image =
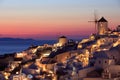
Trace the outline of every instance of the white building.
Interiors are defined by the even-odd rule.
[[[108,22],[103,16],[98,22],[98,33],[99,35],[103,35],[107,33],[106,32],[108,31]]]
[[[62,46],[68,43],[68,39],[64,36],[62,36],[60,37],[58,42],[59,46]]]

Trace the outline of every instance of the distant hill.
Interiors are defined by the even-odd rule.
[[[18,45],[16,44],[20,45],[24,45],[22,44],[27,45],[25,44],[29,45],[33,44],[36,45],[40,45],[49,44],[53,44],[57,41],[55,40],[35,40],[30,38],[26,39],[20,38],[0,38],[0,45],[12,45],[10,44],[14,45]]]
[[[36,41],[33,39],[29,39],[31,38],[27,39],[17,38],[0,38],[0,41]]]

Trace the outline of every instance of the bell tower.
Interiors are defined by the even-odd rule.
[[[108,30],[108,22],[103,16],[98,22],[98,34],[100,35],[104,35]]]

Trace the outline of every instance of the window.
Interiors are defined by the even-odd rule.
[[[114,59],[115,59],[114,55],[113,58]]]
[[[102,22],[100,25],[101,26],[103,26]]]
[[[107,61],[104,62],[107,63]]]
[[[98,61],[99,64],[101,64],[101,61]]]
[[[105,42],[105,40],[102,40],[102,42]]]
[[[115,59],[115,62],[117,62],[117,59]]]

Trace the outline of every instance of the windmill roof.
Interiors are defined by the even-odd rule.
[[[107,22],[107,20],[103,17],[97,22]]]

